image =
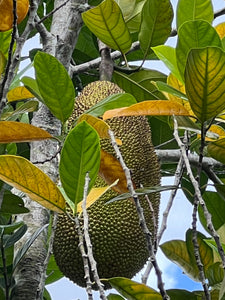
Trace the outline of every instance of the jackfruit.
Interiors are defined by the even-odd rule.
[[[89,222],[89,232],[92,243],[94,257],[97,263],[98,274],[100,278],[107,278],[120,276],[123,277],[132,278],[136,273],[142,269],[148,258],[148,252],[144,235],[140,227],[135,205],[131,199],[116,201],[109,204],[104,204],[117,195],[116,191],[110,190],[88,208]],[[158,161],[154,151],[151,139],[151,131],[146,117],[141,116],[139,117],[116,117],[108,121],[109,125],[114,132],[115,136],[121,140],[122,144],[120,150],[127,165],[131,171],[133,181],[136,187],[145,186],[154,186],[160,184],[160,171]],[[85,286],[83,264],[80,252],[78,248],[78,236],[75,230],[75,224],[64,214],[59,214],[58,219],[53,248],[56,262],[63,274],[75,283],[83,287]],[[82,92],[76,99],[74,112],[70,120],[70,123],[86,110],[101,100],[110,95],[123,92],[116,84],[106,81],[97,81],[87,85]],[[145,197],[139,201],[144,209],[145,218],[151,232],[154,233],[153,218],[152,211],[150,210],[148,202]],[[149,198],[153,207],[156,224],[158,224],[159,194],[150,194]],[[108,138],[101,141],[101,148],[115,156],[114,151]],[[101,186],[106,185],[101,178],[97,178],[96,186]],[[110,288],[109,284],[105,284],[105,289]],[[82,225],[82,215],[80,221]]]

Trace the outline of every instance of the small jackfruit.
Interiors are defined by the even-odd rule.
[[[111,189],[95,202],[92,206],[88,208],[89,222],[89,232],[93,248],[94,257],[97,263],[98,274],[100,278],[122,277],[132,278],[136,273],[142,269],[148,258],[148,252],[144,235],[139,225],[139,221],[134,203],[129,199],[117,201],[106,205],[105,203],[118,194]],[[152,186],[160,184],[160,171],[158,161],[154,151],[151,139],[151,132],[147,119],[142,116],[138,117],[116,117],[108,121],[109,126],[114,132],[115,136],[121,140],[122,144],[120,150],[127,165],[131,171],[133,181],[136,187],[145,186]],[[75,225],[64,213],[58,216],[58,222],[55,234],[54,245],[54,253],[57,264],[64,275],[82,287],[86,285],[84,277],[83,263],[80,252],[78,248],[78,236],[75,230]],[[70,121],[71,122],[88,109],[101,100],[110,95],[123,92],[116,84],[106,81],[97,81],[86,86],[80,95],[76,98],[74,111]],[[145,218],[151,232],[154,232],[152,212],[145,197],[139,201],[144,209]],[[159,194],[150,194],[149,198],[153,207],[156,223],[158,222],[159,200]],[[101,142],[102,149],[115,156],[114,151],[109,140],[103,139]],[[99,177],[96,182],[96,186],[105,186],[104,180]],[[105,289],[110,287],[107,283]],[[82,215],[80,221],[82,225]]]

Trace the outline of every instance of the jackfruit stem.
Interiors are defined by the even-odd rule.
[[[101,81],[111,81],[113,72],[114,70],[113,61],[111,57],[111,51],[109,47],[99,40],[98,42],[99,50],[101,57],[101,62],[99,68],[100,77],[99,77]]]

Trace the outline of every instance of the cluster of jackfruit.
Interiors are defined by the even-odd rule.
[[[122,276],[123,277],[132,278],[144,265],[148,258],[148,254],[145,237],[140,227],[135,205],[131,199],[116,201],[106,205],[105,203],[118,194],[115,191],[111,190],[105,194],[90,207],[88,208],[89,220],[89,231],[92,243],[94,256],[97,263],[98,274],[100,278],[106,278]],[[120,150],[127,165],[131,171],[133,181],[136,187],[145,186],[152,186],[160,184],[160,172],[158,163],[151,140],[151,132],[147,119],[141,116],[139,117],[123,117],[113,118],[108,121],[109,126],[114,132],[115,136],[121,140],[122,144]],[[78,235],[75,229],[75,225],[66,215],[62,214],[58,218],[57,228],[55,233],[54,248],[54,253],[56,261],[63,274],[80,286],[85,286],[84,272],[82,258],[78,246]],[[101,100],[110,95],[123,92],[116,84],[106,81],[97,81],[86,86],[83,91],[77,98],[75,102],[75,108],[70,121],[71,123],[86,110]],[[150,230],[154,231],[152,216],[148,201],[143,197],[140,202],[144,210],[145,217]],[[150,194],[149,198],[152,204],[156,221],[157,223],[159,206],[159,194]],[[114,151],[109,140],[105,139],[101,141],[101,148],[115,156]],[[106,183],[99,177],[96,182],[96,186],[102,186]],[[104,287],[109,289],[109,284]],[[82,215],[80,221],[82,225]]]

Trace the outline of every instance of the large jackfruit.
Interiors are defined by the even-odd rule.
[[[97,263],[97,267],[100,278],[107,278],[120,276],[124,277],[131,278],[143,267],[148,257],[145,237],[140,227],[135,205],[131,199],[118,201],[105,205],[105,203],[118,194],[113,191],[109,191],[88,208],[89,220],[89,231],[93,247],[94,256]],[[159,165],[152,145],[150,128],[146,117],[120,117],[109,120],[108,123],[115,134],[122,142],[120,149],[124,159],[131,172],[133,181],[136,187],[145,186],[160,185]],[[85,283],[82,259],[78,247],[78,236],[75,230],[75,226],[66,215],[59,215],[57,227],[55,234],[54,245],[54,253],[56,261],[61,271],[69,278],[77,284],[85,287]],[[86,86],[81,94],[77,97],[75,107],[71,121],[81,115],[84,111],[111,94],[124,92],[118,86],[110,82],[104,81],[97,81]],[[152,214],[147,200],[144,197],[141,201],[149,229],[153,232],[154,228],[152,220]],[[155,220],[157,224],[159,204],[159,194],[151,194],[149,197],[154,209]],[[109,140],[105,139],[101,141],[101,145],[104,150],[115,155]],[[100,178],[98,178],[96,185],[104,185],[104,181]],[[110,288],[107,284],[105,288]]]

